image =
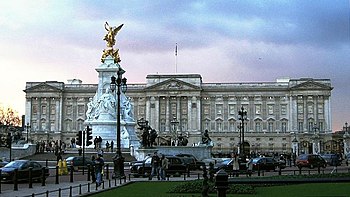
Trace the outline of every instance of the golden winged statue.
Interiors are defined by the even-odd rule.
[[[106,22],[104,26],[107,31],[107,32],[103,40],[105,40],[107,43],[107,47],[112,47],[116,44],[116,40],[115,38],[117,34],[123,26],[125,24],[121,24],[121,25],[117,27],[113,27],[108,24],[108,22]]]

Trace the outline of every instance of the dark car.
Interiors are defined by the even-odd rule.
[[[337,166],[341,165],[342,159],[340,156],[341,155],[335,154],[324,154],[320,156],[326,161],[327,165],[333,166]]]
[[[202,169],[203,166],[205,166],[205,163],[201,161],[198,160],[194,155],[188,154],[177,154],[176,156],[183,158],[184,163],[187,165],[188,165],[190,170],[198,170]]]
[[[327,164],[325,160],[319,155],[315,154],[302,154],[301,156],[300,154],[296,160],[296,165],[301,169],[303,167],[308,167],[312,169],[313,168],[317,167],[321,167],[325,168]]]
[[[5,161],[0,161],[0,168],[5,166],[5,165],[9,163]]]
[[[277,161],[272,157],[257,157],[259,158],[255,158],[251,159],[250,164],[248,165],[252,165],[252,170],[256,170],[254,171],[261,170],[276,170],[276,168],[281,168],[281,169],[285,167],[285,164],[281,162]]]
[[[91,159],[87,157],[86,156],[84,161],[83,157],[84,159],[84,157],[80,156],[71,156],[73,157],[68,157],[66,160],[66,162],[68,170],[72,169],[71,168],[72,165],[74,170],[74,171],[78,171],[80,169],[85,168],[86,170],[87,166],[88,165],[92,165],[93,163]]]
[[[217,171],[221,169],[223,169],[228,173],[232,172],[233,171],[234,159],[230,158],[224,158],[226,159],[218,160],[214,166],[214,170]],[[238,158],[239,168],[239,170],[247,170],[247,164],[249,160],[242,158]]]
[[[130,172],[134,177],[139,177],[141,176],[146,177],[150,176],[152,168],[151,163],[152,158],[148,156],[145,160],[141,161],[136,161],[131,163]],[[174,175],[180,175],[187,172],[187,168],[182,159],[182,158],[175,156],[165,156],[168,160],[168,168],[166,172],[169,176],[170,174]]]
[[[1,170],[1,177],[2,181],[10,182],[14,181],[14,177],[15,169],[19,170],[18,171],[17,175],[18,181],[30,180],[29,179],[29,168],[32,168],[32,179],[35,180],[41,181],[43,177],[43,170],[44,168],[45,178],[49,176],[49,169],[46,167],[44,167],[39,163],[35,161],[29,160],[15,160],[5,165],[4,167],[0,168]]]

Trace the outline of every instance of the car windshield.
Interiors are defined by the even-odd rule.
[[[19,168],[25,163],[23,162],[13,161],[9,163],[4,166],[4,168]]]
[[[220,164],[226,165],[230,163],[231,159],[225,159],[220,161],[217,163]]]
[[[253,158],[252,161],[253,163],[257,163],[261,158]]]

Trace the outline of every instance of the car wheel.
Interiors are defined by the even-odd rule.
[[[312,164],[310,164],[310,169],[313,169],[314,167],[314,165]]]

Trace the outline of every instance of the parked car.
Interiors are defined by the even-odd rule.
[[[14,182],[14,177],[15,169],[19,170],[18,171],[17,175],[18,181],[30,180],[29,179],[29,169],[31,166],[32,170],[32,179],[34,180],[41,181],[43,177],[43,166],[39,163],[35,161],[29,160],[15,160],[5,165],[4,167],[0,168],[1,170],[1,177],[2,181],[10,182]],[[46,167],[44,167],[45,178],[49,176],[49,169]]]
[[[321,167],[325,168],[327,164],[325,160],[319,155],[315,154],[302,154],[301,156],[300,154],[296,160],[296,166],[297,164],[298,168],[307,167],[312,168],[310,169],[317,167]]]
[[[320,156],[326,161],[327,165],[333,166],[337,166],[341,165],[342,161],[342,157],[341,159],[340,155],[336,154],[324,154]]]
[[[203,161],[199,161],[194,155],[188,154],[177,154],[176,156],[183,158],[184,163],[189,166],[189,169],[192,170],[198,170],[203,169],[201,168],[206,165],[205,164]]]
[[[5,166],[5,165],[9,163],[5,161],[0,161],[0,168]]]
[[[141,161],[136,161],[131,163],[130,172],[134,177],[139,177],[141,176],[146,177],[150,176],[152,168],[151,163],[152,157],[147,157],[145,160]],[[176,156],[172,156],[166,155],[168,156],[164,156],[168,159],[168,168],[166,172],[169,175],[180,175],[187,172],[187,168],[185,164],[182,159],[182,158]]]
[[[234,159],[230,158],[224,158],[226,159],[218,160],[217,162],[214,166],[214,170],[217,171],[221,170],[219,169],[223,169],[228,173],[229,173],[233,171]],[[244,161],[243,163],[243,160],[239,158],[238,160],[239,164],[239,170],[247,170],[247,165],[248,161]]]
[[[250,160],[252,166],[252,170],[276,170],[277,168],[281,168],[281,169],[285,168],[285,163],[282,161],[278,161],[276,160],[272,157],[257,157],[259,158],[254,158]]]
[[[72,165],[74,170],[74,171],[78,171],[78,170],[83,168],[87,168],[87,165],[92,165],[93,163],[93,162],[90,158],[86,157],[85,158],[85,160],[83,160],[84,157],[80,156],[71,156],[66,159],[66,162],[68,170],[72,169],[71,168]]]

